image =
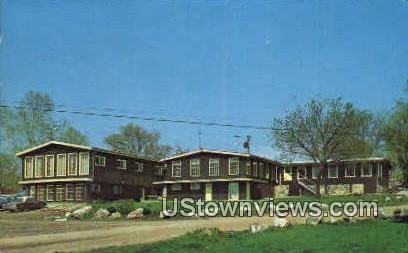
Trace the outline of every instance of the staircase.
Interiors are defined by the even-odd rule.
[[[299,179],[298,182],[299,186],[305,190],[313,195],[317,196],[318,194],[316,187],[312,181],[308,179]]]

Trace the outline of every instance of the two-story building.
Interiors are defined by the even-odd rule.
[[[162,188],[162,196],[170,198],[175,197],[184,197],[201,198],[207,200],[220,200],[259,199],[273,196],[274,192],[274,186],[277,182],[279,169],[282,165],[278,162],[254,155],[245,153],[230,152],[202,149],[174,156],[161,160],[164,164],[165,169],[161,180],[153,182],[154,185],[160,185]]]
[[[53,141],[40,145],[20,152],[16,155],[21,158],[22,164],[22,179],[19,183],[24,186],[29,194],[39,200],[52,201],[85,201],[98,199],[105,200],[121,199],[122,198],[141,199],[148,195],[158,195],[157,191],[152,183],[161,171],[161,163],[151,159],[133,156],[112,151],[93,147]]]

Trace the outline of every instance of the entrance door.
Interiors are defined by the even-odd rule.
[[[236,182],[231,182],[233,183],[229,183],[228,195],[228,199],[231,200],[239,200],[239,184]]]
[[[212,199],[212,183],[206,183],[205,186],[205,201],[211,201]]]

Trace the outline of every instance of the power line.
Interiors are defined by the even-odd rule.
[[[281,129],[277,129],[272,127],[256,125],[250,125],[234,124],[226,123],[212,122],[197,120],[176,119],[168,118],[154,117],[150,117],[134,115],[130,115],[107,113],[99,113],[87,111],[79,110],[74,110],[52,109],[41,109],[31,108],[24,106],[18,105],[20,106],[15,106],[4,104],[0,104],[0,108],[30,109],[31,110],[47,112],[63,113],[67,114],[80,115],[102,117],[121,118],[137,120],[149,121],[164,122],[184,124],[197,125],[213,126],[235,128],[247,129],[262,130],[283,130]]]

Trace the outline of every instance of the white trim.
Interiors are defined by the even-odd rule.
[[[360,167],[360,177],[372,177],[373,175],[373,166],[371,166],[370,174],[364,175],[363,174],[364,169],[363,166],[365,165],[369,166],[367,165],[371,165],[373,164],[362,163]]]
[[[90,153],[88,152],[80,152],[78,156],[78,174],[81,175],[89,175],[90,169]],[[81,170],[83,170],[82,166],[82,162],[81,155],[83,155],[86,154],[87,156],[87,171],[85,173],[81,173]]]
[[[54,185],[46,185],[46,201],[55,201],[56,199],[56,186]],[[54,199],[50,199],[49,196],[50,188],[54,188]]]
[[[318,167],[312,166],[311,177],[313,179],[318,179],[318,176],[314,176],[313,174],[313,170],[316,169],[317,169],[319,173],[320,171],[319,172],[320,168]]]
[[[307,168],[305,167],[299,167],[295,170],[297,170],[297,178],[298,180],[307,179]],[[304,177],[300,178],[300,175],[299,170],[304,170],[305,174],[304,172]]]
[[[215,176],[219,176],[220,164],[220,162],[218,158],[209,158],[209,166],[208,175],[212,177]],[[217,173],[216,174],[210,173],[211,171],[211,164],[212,162],[217,164],[217,171],[216,171]]]
[[[124,167],[118,166],[117,165],[117,169],[123,170],[127,170],[127,160],[125,159],[116,159],[117,163],[118,161],[120,165],[121,162],[124,162]]]
[[[166,181],[161,181],[153,182],[153,184],[171,184],[190,183],[197,183],[216,182],[232,182],[236,181],[253,182],[268,183],[268,180],[255,179],[249,178],[232,178],[228,179],[204,179],[186,180]]]
[[[45,155],[44,164],[44,171],[45,177],[54,177],[55,175],[55,155]],[[52,175],[48,175],[48,167],[47,169],[48,163],[48,159],[46,158],[51,157],[52,157],[53,162],[52,165]]]
[[[339,178],[339,170],[338,166],[332,167],[329,166],[328,168],[327,175],[328,178]],[[330,174],[330,169],[331,169],[334,168],[336,169],[336,176],[335,177],[331,177]]]
[[[190,159],[190,176],[193,177],[200,177],[201,172],[200,167],[200,159],[198,158],[192,158],[194,159]],[[194,161],[198,161],[198,175],[193,175],[192,170],[193,161],[196,162]]]
[[[136,166],[137,166],[136,171],[142,173],[144,170],[144,166],[143,162],[135,162]]]
[[[346,163],[344,172],[345,178],[355,178],[356,176],[356,164],[347,164]],[[352,168],[354,172],[354,175],[352,176],[347,175],[347,171],[348,167],[349,166],[352,165]]]
[[[181,177],[182,170],[181,166],[182,168],[182,164],[181,160],[176,160],[178,161],[172,161],[171,167],[172,165],[172,171],[171,175],[174,179],[175,178]],[[178,170],[178,171],[177,175],[175,175],[174,171],[175,173],[174,167],[175,165],[180,166]]]
[[[41,178],[45,176],[45,160],[44,155],[37,155],[39,156],[34,156],[34,178]],[[42,176],[38,176],[37,173],[37,158],[42,158],[43,162],[42,163],[43,170],[42,172]]]
[[[48,179],[30,180],[26,180],[20,181],[17,183],[22,184],[27,184],[42,183],[46,183],[63,182],[67,182],[84,181],[89,182],[93,181],[93,178],[87,177],[82,177],[84,178],[78,177],[74,178],[56,178]]]
[[[248,157],[252,156],[250,154],[234,152],[222,151],[211,150],[203,149],[199,149],[201,150],[197,150],[189,152],[188,152],[174,156],[162,159],[159,161],[166,161],[175,159],[191,155],[201,153],[221,154],[228,155],[239,156],[244,157]],[[267,160],[269,159],[265,158],[263,158]]]
[[[52,144],[61,145],[76,148],[84,149],[88,150],[92,150],[92,147],[80,145],[68,143],[56,141],[50,141],[48,142],[47,142],[37,146],[24,150],[17,153],[16,156],[20,156],[25,154],[36,150]]]
[[[354,162],[363,161],[386,161],[387,159],[383,157],[370,157],[366,158],[360,158],[346,159],[336,160],[330,159],[325,162],[331,163],[329,162],[351,162],[356,161]],[[289,163],[284,163],[285,165],[298,164],[319,164],[319,162],[316,162],[312,160],[305,160],[301,161],[292,161]]]
[[[94,165],[97,166],[102,167],[106,167],[106,158],[104,156],[96,155],[95,154],[95,158]],[[101,161],[103,161],[103,163],[98,163]]]
[[[34,157],[32,156],[26,156],[24,159],[24,178],[33,178],[34,176]],[[27,176],[27,159],[31,159],[31,175],[29,176]]]
[[[232,157],[228,159],[228,175],[232,176],[239,175],[240,173],[240,167],[239,169],[240,163],[240,159],[237,157]],[[233,162],[238,162],[238,167],[236,173],[231,173],[231,163]]]
[[[78,153],[68,153],[67,158],[67,175],[70,176],[77,175],[78,173],[78,162],[79,158],[78,157]],[[70,157],[71,155],[75,155],[76,157],[76,164],[75,173],[70,173]]]
[[[56,154],[57,160],[57,168],[56,175],[57,177],[66,176],[67,174],[67,155],[66,153]],[[62,156],[63,156],[65,161],[65,168],[63,168],[64,173],[62,174],[57,173],[59,172],[59,158],[57,157]]]

